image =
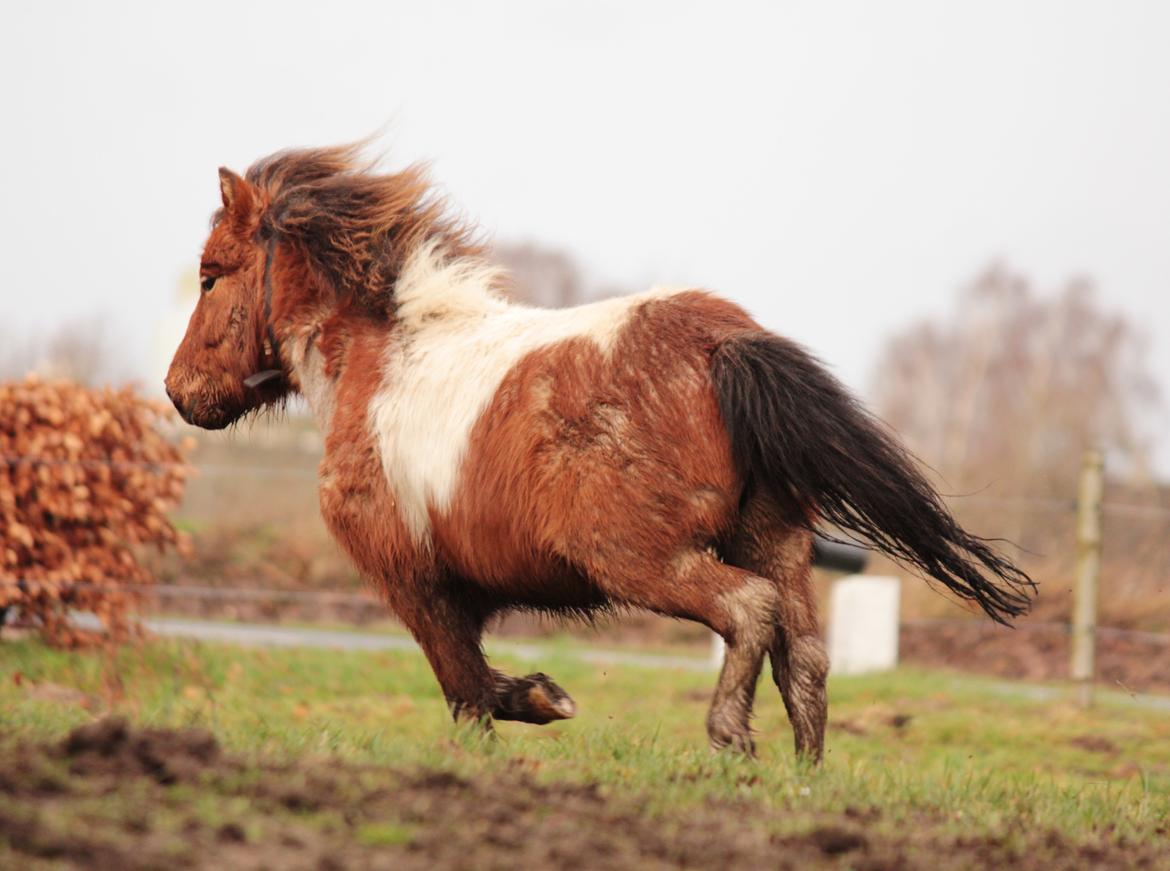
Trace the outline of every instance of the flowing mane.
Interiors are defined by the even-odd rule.
[[[362,158],[362,143],[328,148],[286,150],[259,160],[248,169],[245,179],[265,194],[269,203],[261,219],[260,234],[295,245],[339,297],[367,311],[389,313],[394,309],[393,289],[411,254],[430,242],[441,248],[448,257],[481,256],[485,247],[476,240],[476,229],[452,214],[447,202],[434,188],[425,165],[415,164],[397,173],[379,173],[376,162]]]

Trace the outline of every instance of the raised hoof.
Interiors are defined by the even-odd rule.
[[[497,697],[496,718],[540,725],[554,721],[572,718],[577,714],[577,706],[571,697],[544,673],[536,673],[520,678],[511,678]]]

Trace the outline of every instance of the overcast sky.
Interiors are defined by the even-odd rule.
[[[396,163],[427,159],[452,199],[500,241],[533,240],[572,252],[596,282],[637,288],[654,283],[704,285],[740,301],[768,326],[808,344],[860,391],[885,337],[912,319],[945,310],[958,287],[993,258],[1009,262],[1049,287],[1076,273],[1094,276],[1108,305],[1128,312],[1150,330],[1156,374],[1170,386],[1170,4],[1126,2],[638,3],[201,3],[7,3],[0,22],[2,234],[0,325],[4,332],[43,329],[69,316],[104,314],[143,378],[161,378],[153,348],[160,324],[175,320],[177,277],[195,264],[217,196],[216,169],[222,163],[241,171],[256,157],[286,146],[347,141],[388,125]]]

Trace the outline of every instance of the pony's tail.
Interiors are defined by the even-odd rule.
[[[1003,624],[1027,611],[1035,584],[1024,572],[958,524],[904,447],[812,356],[796,344],[767,332],[751,332],[728,338],[715,349],[712,361],[712,378],[736,462],[749,486],[765,487],[792,522],[811,527],[819,517],[847,532],[866,537],[880,550],[938,580],[958,596],[977,603],[993,620]]]

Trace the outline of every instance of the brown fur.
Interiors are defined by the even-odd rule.
[[[202,273],[216,283],[200,300],[167,379],[168,392],[186,419],[201,426],[222,426],[295,390],[326,388],[326,448],[320,471],[320,508],[332,533],[418,640],[456,716],[542,722],[574,715],[574,702],[544,674],[515,679],[490,669],[479,646],[483,627],[492,614],[516,607],[581,614],[612,607],[635,607],[701,622],[727,639],[727,655],[706,724],[713,746],[753,751],[750,720],[756,680],[766,652],[793,725],[797,751],[819,759],[824,745],[826,660],[820,641],[810,577],[812,526],[823,503],[849,528],[852,506],[894,551],[936,568],[935,576],[992,610],[1010,614],[1018,599],[981,578],[964,551],[1009,583],[1025,578],[954,524],[892,439],[873,428],[840,387],[797,347],[761,330],[737,305],[697,291],[642,301],[606,350],[590,338],[566,339],[534,350],[513,366],[474,425],[450,509],[431,508],[426,540],[408,530],[383,467],[369,412],[373,398],[384,389],[386,349],[401,339],[394,288],[411,252],[433,242],[448,259],[476,258],[478,251],[467,228],[448,218],[419,168],[382,176],[359,164],[355,147],[281,153],[252,166],[245,179],[221,170],[222,206],[204,251]],[[257,390],[242,386],[247,375],[276,367],[284,377]],[[925,517],[946,540],[929,542],[912,532],[915,518]],[[885,506],[896,512],[897,524],[882,526]],[[851,465],[849,451],[857,445],[866,461]],[[304,368],[319,353],[324,366]]]
[[[512,370],[473,430],[465,476],[450,514],[433,518],[437,543],[456,567],[483,584],[513,595],[547,596],[550,581],[589,578],[591,585],[577,590],[583,607],[596,597],[596,584],[606,576],[605,596],[621,601],[653,598],[642,587],[654,584],[643,572],[648,566],[659,572],[685,550],[713,543],[733,522],[739,484],[707,375],[707,351],[719,337],[704,314],[712,310],[725,315],[725,304],[701,293],[643,305],[606,360],[595,344],[585,339],[567,341],[531,356]],[[660,373],[652,382],[643,377],[648,368]],[[663,516],[678,520],[677,527],[662,524]],[[678,355],[677,348],[693,348],[689,355]]]
[[[378,457],[368,423],[368,405],[379,382],[379,363],[384,347],[383,332],[369,325],[360,325],[343,337],[334,335],[332,358],[337,369],[337,400],[319,473],[321,510],[329,528],[365,576],[373,580],[393,610],[419,642],[456,716],[476,719],[487,716],[541,723],[571,715],[576,709],[566,693],[541,674],[518,680],[489,669],[479,645],[484,622],[495,608],[487,599],[475,594],[433,551],[419,550],[399,518]]]

